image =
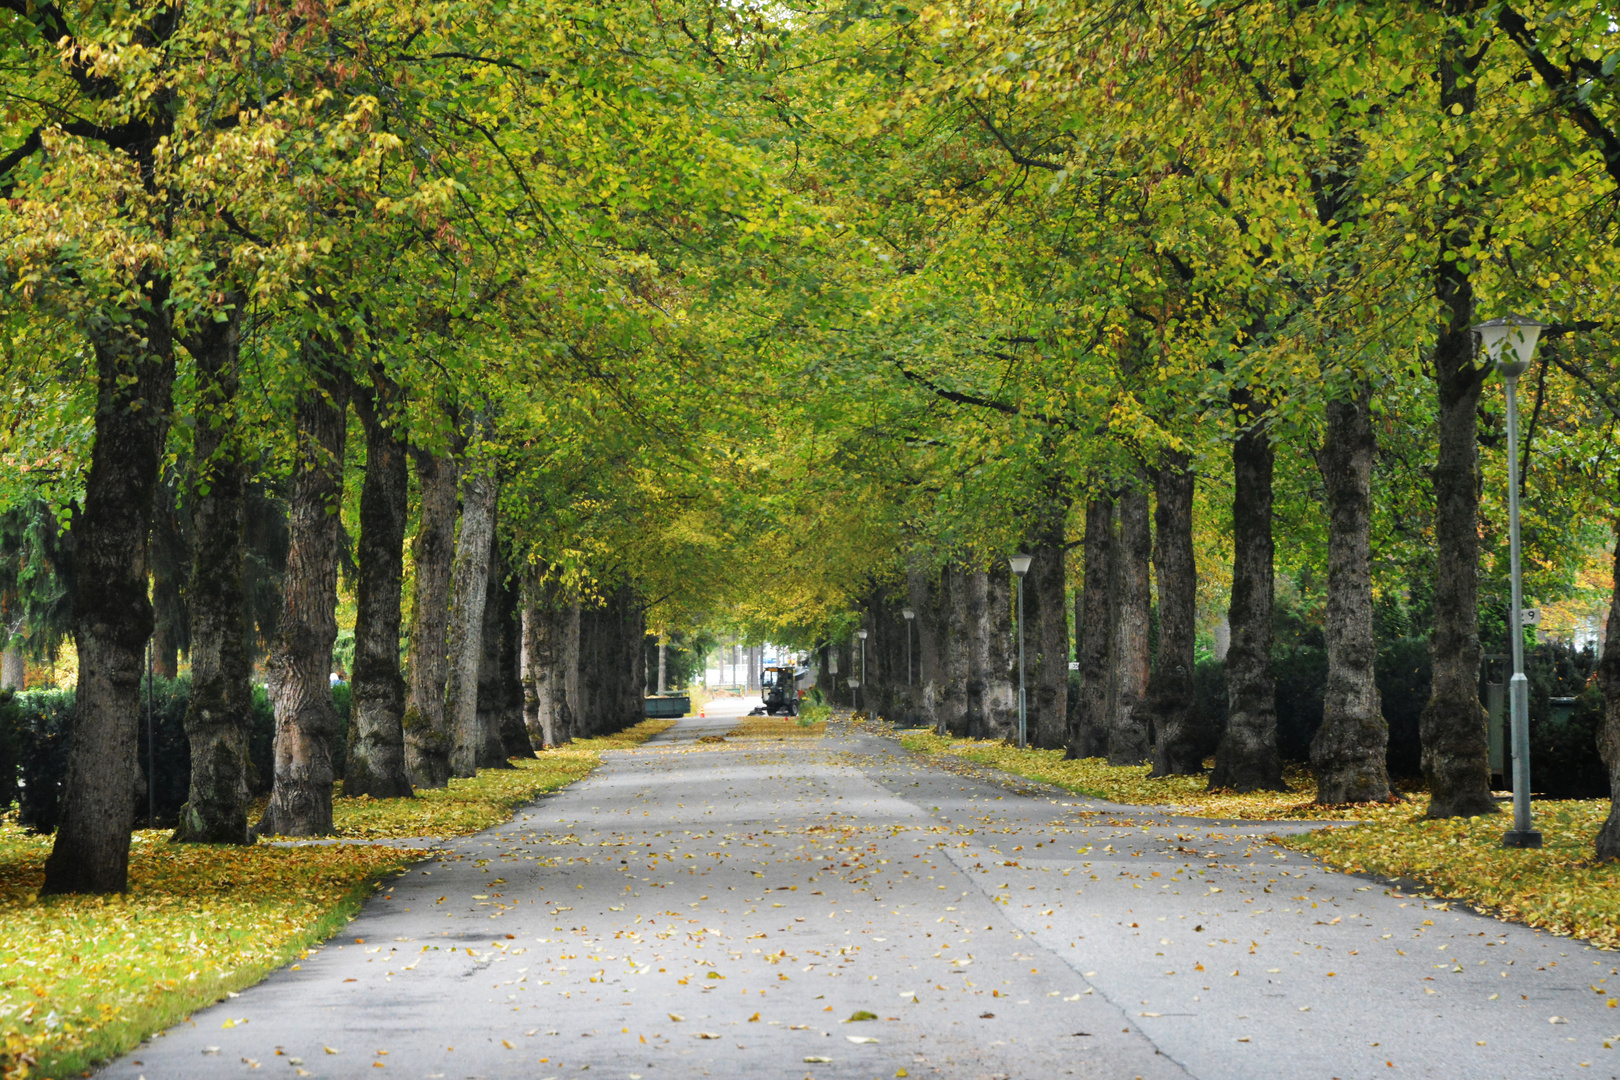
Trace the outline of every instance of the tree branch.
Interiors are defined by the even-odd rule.
[[[1005,137],[979,109],[976,103],[971,98],[965,100],[969,108],[1009,155],[1014,162],[1022,166],[1042,169],[1055,172],[1062,172],[1064,167],[1062,164],[1041,159],[1031,158],[1016,151]]]
[[[0,158],[0,197],[10,197],[16,183],[10,174],[20,163],[40,150],[42,146],[41,129],[36,127],[17,148]]]
[[[1551,61],[1539,48],[1535,36],[1523,17],[1505,4],[1500,10],[1497,19],[1497,26],[1520,47],[1534,69],[1552,90],[1558,105],[1576,125],[1596,143],[1603,157],[1606,171],[1620,189],[1620,136],[1604,124],[1588,104],[1579,97],[1579,87],[1571,76]]]

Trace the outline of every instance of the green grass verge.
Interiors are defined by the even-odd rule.
[[[138,1045],[142,1039],[257,981],[345,926],[384,876],[420,858],[421,852],[382,845],[271,846],[235,847],[170,844],[165,830],[138,831],[133,838],[129,892],[120,896],[38,897],[52,840],[0,823],[0,1078],[71,1077]],[[606,750],[636,746],[674,721],[648,721],[616,736],[579,741],[507,770],[486,770],[477,777],[409,800],[336,799],[338,833],[350,837],[466,835],[507,820],[515,808],[590,773]]]

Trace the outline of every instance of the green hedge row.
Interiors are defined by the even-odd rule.
[[[58,823],[60,792],[66,769],[67,748],[73,722],[74,694],[72,690],[0,691],[0,808],[15,806],[19,823],[38,832],[52,832]],[[189,675],[172,680],[160,677],[143,684],[139,722],[139,761],[144,775],[149,761],[153,763],[156,826],[173,827],[187,796],[191,750],[182,725],[190,693]],[[267,794],[273,773],[274,716],[264,686],[254,690],[250,756],[255,769],[255,793]],[[346,746],[350,699],[350,686],[345,683],[332,688],[340,723],[336,747]],[[144,797],[138,801],[137,820],[146,823],[148,804]],[[335,763],[339,780],[342,776],[344,760],[340,750]],[[148,731],[155,737],[154,754],[149,758]]]
[[[1530,701],[1532,781],[1534,790],[1553,798],[1602,798],[1610,795],[1607,774],[1596,749],[1596,737],[1603,720],[1603,695],[1590,679],[1596,659],[1590,650],[1576,651],[1566,643],[1544,643],[1527,654],[1526,667],[1531,686]],[[1387,760],[1392,777],[1413,778],[1421,775],[1420,715],[1429,698],[1432,664],[1427,638],[1402,637],[1383,644],[1376,659],[1376,676],[1390,733]],[[1273,655],[1273,670],[1277,688],[1279,750],[1286,761],[1308,763],[1310,742],[1321,722],[1327,667],[1325,648],[1305,641]],[[1198,664],[1196,676],[1200,706],[1205,717],[1224,731],[1227,709],[1224,662],[1206,659]],[[1554,705],[1557,698],[1576,699],[1573,705]]]

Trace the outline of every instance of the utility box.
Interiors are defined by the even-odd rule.
[[[690,697],[685,695],[648,696],[644,703],[644,716],[648,718],[679,718],[684,716],[690,711]]]
[[[1510,779],[1507,772],[1507,702],[1508,656],[1492,654],[1484,657],[1483,700],[1488,719],[1489,769],[1494,779],[1504,789]]]

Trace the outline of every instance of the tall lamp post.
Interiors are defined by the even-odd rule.
[[[1009,556],[1009,564],[1017,580],[1018,661],[1019,665],[1018,718],[1017,745],[1023,749],[1027,744],[1027,724],[1025,670],[1024,609],[1024,578],[1032,562],[1032,556],[1021,554]]]
[[[1529,369],[1544,324],[1514,314],[1482,323],[1474,328],[1485,354],[1506,382],[1511,596],[1509,616],[1513,671],[1509,686],[1513,790],[1513,826],[1502,838],[1503,847],[1541,848],[1542,834],[1533,828],[1530,800],[1528,717],[1528,681],[1524,671],[1522,612],[1521,544],[1519,496],[1517,379]]]
[[[859,653],[859,664],[860,676],[858,689],[863,688],[865,684],[865,641],[868,635],[868,630],[860,629],[855,632],[860,642]],[[858,704],[858,708],[864,706],[864,693],[862,693]]]
[[[912,625],[915,615],[915,611],[909,607],[902,610],[903,617],[906,621],[907,659],[908,686],[913,685],[912,666]]]

